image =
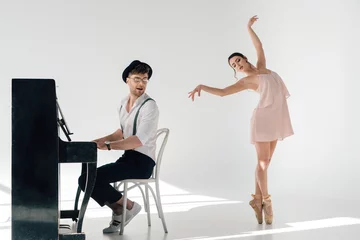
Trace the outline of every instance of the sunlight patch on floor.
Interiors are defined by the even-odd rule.
[[[287,223],[291,227],[273,229],[245,232],[242,234],[225,236],[211,237],[201,237],[187,238],[175,239],[178,240],[222,240],[231,239],[254,236],[274,234],[291,232],[300,231],[312,230],[316,229],[336,227],[353,225],[360,224],[360,219],[356,218],[338,217],[340,218],[333,218],[317,220],[303,221],[305,222]]]

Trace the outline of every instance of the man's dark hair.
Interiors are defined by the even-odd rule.
[[[130,73],[129,71],[129,75],[134,74],[143,74],[148,73],[149,76],[150,70],[150,66],[147,64],[145,63],[142,63],[138,64]]]

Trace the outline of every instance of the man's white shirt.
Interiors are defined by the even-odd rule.
[[[137,136],[141,142],[143,146],[133,149],[150,157],[155,161],[156,145],[156,135],[158,127],[159,113],[158,107],[155,101],[149,100],[142,106],[139,112],[136,125],[136,132],[135,136]],[[119,108],[119,113],[120,125],[125,139],[133,135],[133,128],[135,116],[139,108],[146,99],[150,98],[145,92],[136,100],[132,108],[127,112],[126,108],[130,95],[121,100],[121,104]]]

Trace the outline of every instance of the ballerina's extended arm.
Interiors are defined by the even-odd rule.
[[[260,69],[266,69],[266,61],[264,52],[261,41],[252,28],[253,23],[258,19],[256,15],[249,20],[247,28],[254,46],[256,50],[257,56],[257,68]]]

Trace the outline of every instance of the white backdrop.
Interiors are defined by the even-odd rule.
[[[163,162],[162,181],[188,191],[220,197],[248,199],[254,188],[255,150],[249,139],[251,114],[258,101],[258,95],[249,91],[222,98],[204,93],[201,98],[191,103],[186,94],[200,83],[221,88],[234,83],[233,72],[227,64],[227,57],[234,51],[243,52],[254,64],[256,54],[246,30],[247,19],[257,14],[259,19],[254,28],[263,43],[269,68],[279,73],[283,78],[291,94],[288,100],[295,135],[278,144],[269,172],[269,190],[272,195],[281,193],[360,199],[358,143],[359,127],[359,76],[357,70],[360,36],[358,11],[360,6],[358,1],[330,0],[222,1],[114,1],[2,1],[0,9],[0,113],[0,130],[2,134],[0,146],[0,195],[3,202],[10,203],[9,188],[11,184],[11,79],[16,77],[33,78],[52,78],[56,79],[58,99],[70,128],[74,133],[73,140],[88,141],[112,132],[119,126],[117,112],[120,99],[127,94],[128,89],[121,79],[122,70],[135,58],[149,63],[155,72],[148,86],[148,94],[157,100],[160,111],[160,127],[167,127],[171,131]],[[64,166],[62,170],[62,178],[72,177],[76,188],[79,168]],[[100,152],[99,165],[114,161],[122,152]]]

